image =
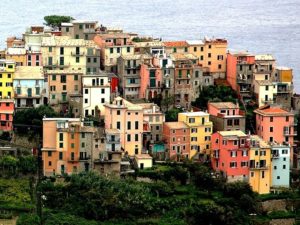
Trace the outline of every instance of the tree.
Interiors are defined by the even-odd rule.
[[[182,112],[182,110],[177,108],[173,108],[169,110],[168,110],[165,115],[166,121],[167,122],[172,122],[177,121],[178,117],[178,113]]]
[[[169,110],[170,106],[174,106],[175,98],[173,95],[171,95],[164,97],[161,101],[161,106],[162,110],[167,111]]]
[[[61,25],[61,23],[66,22],[64,23],[72,22],[70,21],[75,19],[74,18],[70,16],[53,15],[48,15],[50,16],[45,16],[44,19],[46,23],[44,23],[48,26],[55,27],[60,27]]]

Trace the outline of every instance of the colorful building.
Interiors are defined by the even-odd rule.
[[[245,132],[245,116],[244,112],[240,110],[239,105],[231,102],[209,102],[208,105],[208,112],[210,115],[210,119],[213,123],[214,131],[221,131],[240,130],[244,132]]]
[[[190,130],[189,126],[186,125],[186,123],[180,121],[178,122],[165,122],[163,126],[163,138],[165,143],[166,149],[167,158],[171,160],[180,161],[185,159],[189,159],[191,158],[190,153]]]
[[[255,56],[246,52],[239,52],[235,53],[230,51],[227,53],[227,57],[226,78],[228,83],[229,83],[233,90],[237,91],[238,94],[240,98],[250,98],[252,90],[251,85],[253,81],[253,72],[255,68],[254,66],[255,62]]]
[[[203,60],[200,56],[200,65],[201,63],[203,67],[208,67],[211,75],[214,79],[218,79],[219,78],[223,79],[225,78],[226,70],[226,59],[227,43],[228,45],[227,40],[223,39],[209,39],[205,38],[204,41],[204,50],[205,56],[204,54]]]
[[[111,104],[104,104],[105,129],[118,129],[120,132],[120,137],[122,149],[123,152],[128,153],[128,155],[133,156],[142,153],[142,147],[143,125],[143,108],[128,101],[120,97],[116,97]]]
[[[249,179],[249,183],[252,187],[253,191],[257,192],[260,194],[268,194],[270,191],[272,174],[271,171],[272,171],[271,166],[271,148],[269,144],[268,144],[258,136],[253,134],[250,138],[251,147],[250,148],[250,157],[249,166],[250,172]]]
[[[70,98],[70,96],[76,94],[80,94],[82,90],[82,82],[81,82],[83,74],[81,70],[73,70],[69,69],[67,70],[47,70],[46,74],[48,82],[47,81],[48,89],[48,97],[50,105],[57,107],[59,111],[60,110],[64,111],[68,110],[68,102]]]
[[[256,99],[256,101],[259,107],[270,104],[273,104],[274,102],[274,93],[276,93],[276,85],[275,85],[269,80],[254,80],[254,92]]]
[[[190,131],[190,152],[189,157],[192,158],[197,159],[201,159],[201,156],[210,155],[211,147],[211,136],[213,129],[213,124],[209,119],[209,114],[204,112],[187,112],[183,113],[179,113],[178,116],[178,120],[179,122],[183,122],[189,127]]]
[[[13,86],[13,78],[15,70],[15,66],[16,66],[15,62],[10,60],[2,60],[4,59],[0,60],[0,99],[9,99],[14,97]]]
[[[15,62],[17,66],[26,66],[27,64],[26,49],[23,47],[11,47],[13,48],[8,48],[6,52],[6,59],[9,60],[13,61]]]
[[[87,52],[89,48],[95,48],[95,43],[92,41],[88,41],[81,39],[73,39],[69,37],[65,36],[52,36],[48,37],[42,37],[42,43],[41,50],[43,58],[43,66],[47,69],[55,70],[59,70],[63,69],[64,70],[68,69],[73,70],[79,70],[83,73],[86,73],[87,67],[87,56],[93,55],[93,51]]]
[[[14,94],[16,109],[22,109],[26,108],[37,107],[44,104],[47,104],[48,96],[46,96],[46,91],[44,85],[44,75],[43,68],[38,66],[33,67],[29,66],[18,66],[15,72],[13,82]]]
[[[12,131],[13,129],[13,124],[14,106],[14,101],[11,99],[0,99],[0,131]]]
[[[131,40],[131,36],[129,34],[125,33],[114,33],[110,34],[106,33],[108,34],[99,34],[94,37],[94,42],[100,47],[101,51],[101,69],[102,69],[109,72],[117,72],[117,59],[122,55],[124,56],[129,55],[133,55],[134,53],[134,46]]]
[[[271,155],[272,165],[272,169],[271,186],[275,188],[278,187],[284,187],[289,188],[290,180],[290,151],[291,147],[287,145],[278,145],[274,144],[276,145],[272,145]],[[299,169],[299,164],[298,167]]]
[[[289,144],[290,146],[294,146],[294,138],[297,134],[295,121],[294,114],[285,110],[284,110],[277,106],[266,106],[255,110],[256,116],[256,132],[261,138],[267,142],[281,144]],[[292,160],[295,158],[296,161],[297,155],[293,156],[293,148],[291,147],[290,155]]]
[[[163,45],[165,49],[165,51],[167,54],[176,53],[185,54],[183,53],[188,53],[188,48],[189,46],[187,42],[185,41],[165,41],[167,42],[163,42]]]
[[[95,36],[100,30],[98,25],[98,21],[88,21],[78,20],[74,20],[69,23],[62,23],[61,26],[61,35],[64,36],[68,36],[74,39],[80,39],[89,40],[93,40],[93,39]]]
[[[111,94],[110,88],[109,75],[106,73],[101,71],[97,74],[91,75],[83,75],[82,77],[83,93],[83,107],[82,112],[84,112],[84,116],[90,116],[88,115],[95,117],[102,115],[103,117],[104,113],[104,103],[109,103],[110,101],[110,92]]]
[[[237,130],[239,131],[218,131],[212,135],[212,150],[211,161],[212,167],[216,172],[220,172],[224,177],[226,177],[228,182],[239,181],[244,181],[248,182],[249,178],[249,151],[250,147],[249,138],[244,132]]]
[[[93,152],[94,148],[93,136],[97,129],[93,127],[84,126],[80,119],[81,118],[43,118],[43,141],[42,154],[44,175],[49,176],[57,174],[70,174],[84,171],[88,171],[93,168],[94,157],[95,153]]]

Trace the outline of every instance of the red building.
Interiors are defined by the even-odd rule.
[[[248,166],[249,158],[249,153],[250,145],[248,136],[244,132],[237,130],[239,131],[221,131],[217,132],[212,135],[212,156],[211,164],[212,162],[212,167],[215,171],[222,172],[225,177],[226,177],[228,182],[237,181],[248,181],[249,177],[249,164]]]
[[[169,159],[179,161],[183,159],[187,159],[190,158],[190,130],[188,126],[183,122],[165,122],[163,126],[163,139],[165,142],[167,154],[169,158]]]
[[[14,108],[14,104],[13,100],[9,99],[1,99],[0,102],[0,130],[3,131],[12,131],[13,127],[13,120]]]

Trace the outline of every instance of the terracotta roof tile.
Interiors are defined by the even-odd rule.
[[[188,43],[185,41],[170,41],[166,42],[163,42],[166,48],[167,47],[184,47],[188,46]]]

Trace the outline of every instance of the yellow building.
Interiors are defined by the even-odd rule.
[[[8,48],[6,52],[5,57],[8,60],[15,61],[16,65],[19,66],[26,66],[26,50],[25,48],[17,47],[11,47],[13,48]]]
[[[51,36],[49,37],[43,37],[41,50],[43,58],[43,66],[48,69],[62,69],[79,70],[83,72],[81,73],[86,73],[87,57],[88,54],[87,49],[90,48],[96,47],[93,41],[88,41],[81,39],[73,39],[69,37],[65,36]]]
[[[293,72],[291,68],[285,67],[276,67],[275,72],[276,81],[281,82],[285,82],[292,83],[293,81]]]
[[[14,97],[13,84],[13,78],[15,70],[15,62],[10,60],[0,60],[0,98],[12,98]]]
[[[257,192],[260,194],[266,194],[270,192],[271,178],[271,147],[257,135],[252,135],[250,138],[250,161],[249,168],[250,172],[249,179],[249,183],[252,187],[253,191]]]
[[[178,116],[178,121],[180,121],[185,122],[188,127],[189,125],[190,131],[190,147],[191,149],[190,154],[190,158],[194,158],[198,156],[199,158],[200,154],[210,155],[211,145],[211,140],[212,128],[213,124],[209,119],[209,114],[204,112],[187,112],[183,113],[179,113]]]

